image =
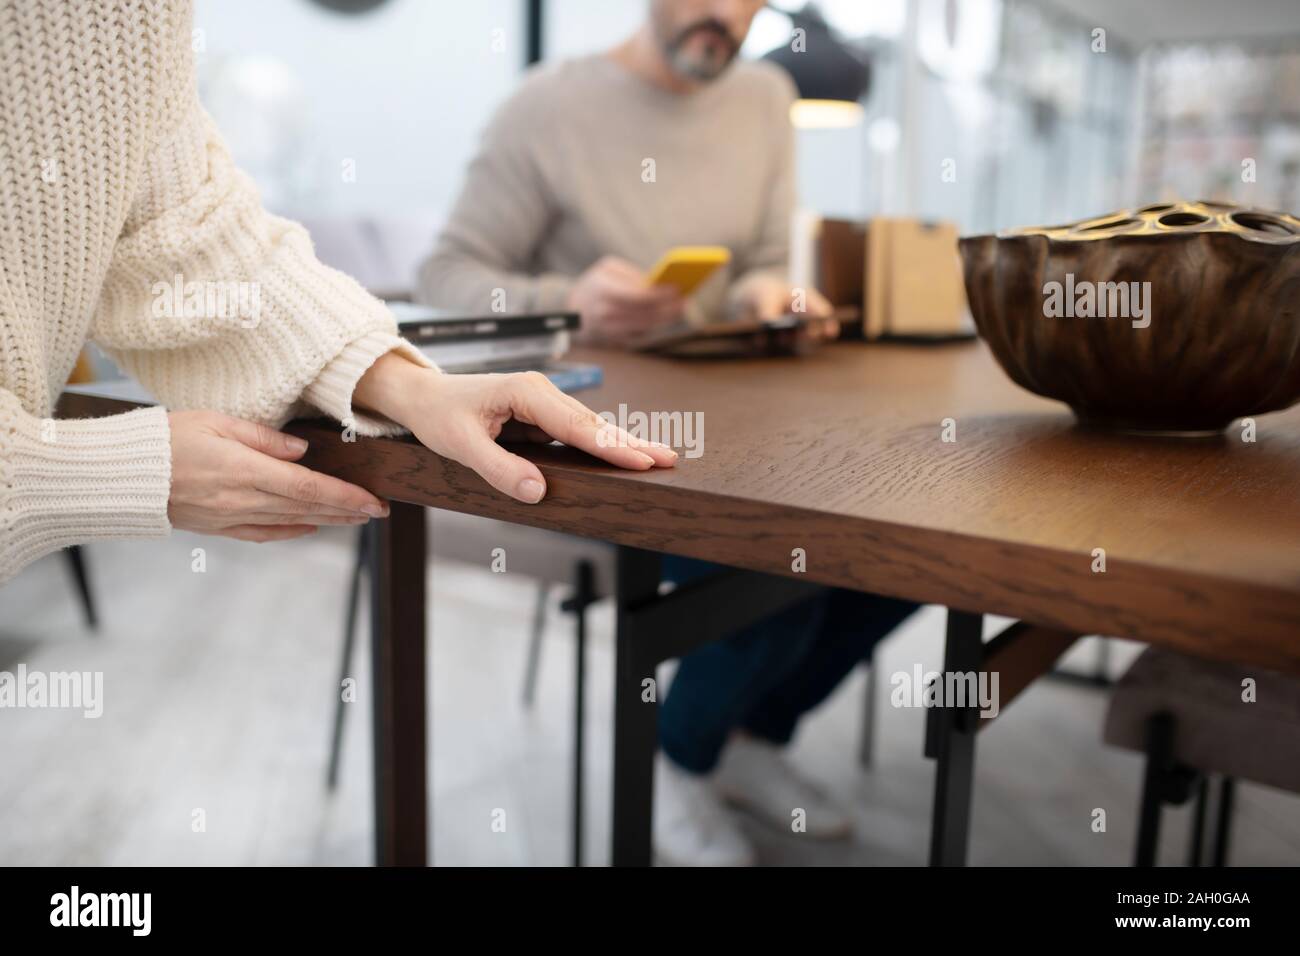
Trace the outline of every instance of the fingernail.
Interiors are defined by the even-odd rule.
[[[542,482],[530,478],[522,480],[518,487],[518,497],[523,501],[530,503],[538,503],[543,498],[545,491],[545,487]]]
[[[308,442],[301,438],[294,436],[287,436],[286,442],[290,450],[295,453],[302,453],[306,451],[308,447]]]
[[[653,467],[655,463],[652,457],[643,453],[637,452],[646,467]]]
[[[374,518],[382,518],[387,516],[388,510],[386,506],[375,504],[366,504],[361,509],[364,513]]]

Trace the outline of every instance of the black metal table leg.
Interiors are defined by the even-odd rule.
[[[977,731],[978,704],[957,708],[944,701],[945,706],[933,708],[927,716],[926,755],[936,758],[936,769],[930,856],[930,866],[965,866],[967,858],[973,777],[975,739]],[[948,609],[943,674],[979,674],[983,661],[983,615]]]
[[[681,585],[660,597],[661,555],[633,548],[618,548],[615,590],[617,616],[614,721],[612,863],[619,866],[644,866],[652,863],[652,829],[654,766],[657,747],[659,689],[654,683],[659,662],[683,655],[807,599],[820,589],[805,582],[730,569]]]
[[[643,699],[643,680],[655,678],[656,657],[645,649],[648,643],[639,632],[635,609],[656,598],[662,572],[659,554],[620,546],[617,556],[616,588],[617,618],[614,717],[612,863],[616,866],[649,866],[652,861],[652,810],[654,760],[657,744],[658,689],[650,700]]]
[[[1205,775],[1201,775],[1196,785],[1196,791],[1190,835],[1187,867],[1199,867],[1203,865],[1204,857],[1204,835],[1207,805],[1209,794],[1209,781]]]
[[[1236,778],[1226,776],[1221,779],[1219,789],[1219,798],[1216,817],[1217,821],[1212,862],[1215,867],[1223,867],[1227,865],[1227,857],[1229,845],[1231,820],[1235,795]]]
[[[1146,732],[1146,762],[1139,814],[1139,827],[1134,866],[1141,867],[1155,866],[1163,801],[1169,796],[1172,762],[1174,722],[1170,715],[1162,712],[1148,718]]]

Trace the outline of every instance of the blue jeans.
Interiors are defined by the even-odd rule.
[[[659,740],[664,753],[676,764],[694,773],[707,773],[715,767],[729,735],[738,729],[781,746],[791,741],[799,718],[825,700],[859,662],[870,656],[873,646],[919,607],[914,603],[842,589],[826,589],[823,593],[792,606],[737,633],[707,645],[682,658],[674,680],[659,713]],[[718,572],[718,566],[697,560],[664,556],[663,577],[679,585]]]

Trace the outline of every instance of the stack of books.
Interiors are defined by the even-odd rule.
[[[572,332],[580,326],[578,313],[497,314],[477,316],[453,313],[403,302],[387,302],[397,320],[400,334],[415,345],[446,373],[505,372],[535,370],[547,375],[560,388],[569,392],[599,386],[602,380],[601,366],[562,361],[570,348]]]

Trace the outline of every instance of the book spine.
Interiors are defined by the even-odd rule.
[[[474,319],[443,321],[434,320],[399,322],[399,333],[409,341],[417,345],[432,342],[454,342],[542,335],[576,329],[580,323],[577,314],[558,314],[551,316],[493,319]]]

